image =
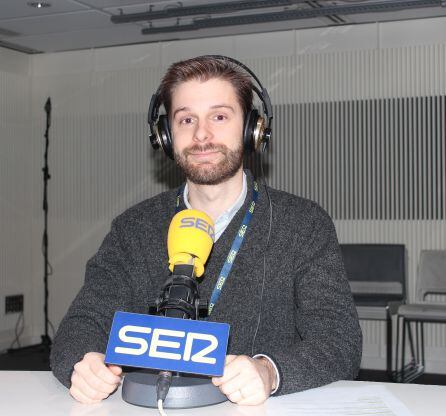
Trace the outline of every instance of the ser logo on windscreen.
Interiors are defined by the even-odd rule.
[[[215,233],[214,230],[213,226],[206,221],[202,218],[189,217],[185,217],[181,219],[181,224],[179,228],[196,228],[205,232],[214,240]]]

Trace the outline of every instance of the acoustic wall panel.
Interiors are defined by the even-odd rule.
[[[24,295],[25,322],[26,330],[21,341],[28,336],[28,329],[31,324],[31,312],[33,301],[32,288],[29,282],[31,271],[31,253],[32,249],[30,237],[31,233],[32,215],[30,200],[31,187],[30,172],[30,165],[32,158],[30,153],[31,143],[31,132],[29,127],[30,117],[30,79],[28,75],[28,62],[19,56],[15,61],[15,56],[11,53],[12,66],[17,65],[17,71],[13,72],[0,69],[0,351],[4,347],[9,347],[14,337],[14,330],[19,314],[5,314],[5,296],[20,294]]]
[[[391,98],[370,100],[278,105],[274,107],[277,121],[274,128],[275,139],[272,150],[282,162],[277,166],[272,162],[273,175],[278,187],[317,201],[336,219],[366,220],[370,219],[383,220],[440,220],[445,219],[446,182],[445,177],[446,168],[445,155],[446,148],[445,131],[446,96]]]

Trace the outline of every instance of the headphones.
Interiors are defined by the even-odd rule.
[[[268,144],[272,134],[271,128],[273,116],[270,98],[267,91],[262,85],[254,73],[246,66],[240,62],[232,58],[221,55],[205,55],[198,58],[212,58],[233,63],[237,67],[241,68],[253,78],[260,88],[253,84],[252,88],[261,101],[263,110],[264,116],[260,116],[258,109],[252,109],[245,117],[243,129],[243,139],[244,149],[246,153],[257,151],[261,148],[263,152]],[[152,95],[148,112],[148,122],[150,130],[149,138],[152,146],[155,150],[161,147],[170,159],[174,160],[173,149],[173,143],[171,131],[167,115],[159,115],[159,109],[162,104],[160,97],[160,92],[161,86],[159,86],[156,92]]]

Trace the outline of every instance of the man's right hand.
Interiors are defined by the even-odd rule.
[[[104,354],[94,352],[90,352],[84,355],[82,360],[75,364],[71,379],[71,383],[70,393],[75,399],[82,403],[90,404],[97,403],[108,397],[111,393],[115,391],[121,380],[122,368],[118,366],[114,365],[107,366],[104,362]]]

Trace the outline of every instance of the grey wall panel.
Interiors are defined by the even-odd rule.
[[[31,189],[31,171],[30,166],[32,159],[30,150],[31,146],[30,121],[30,89],[31,81],[28,73],[29,61],[20,56],[11,54],[10,59],[14,68],[13,72],[0,69],[0,348],[9,347],[14,337],[14,329],[20,314],[5,314],[5,295],[24,294],[25,308],[24,322],[25,330],[22,336],[22,341],[28,339],[32,325],[32,319],[33,289],[30,283],[31,267],[31,254],[32,248],[30,239],[32,224],[32,215],[30,199]]]

